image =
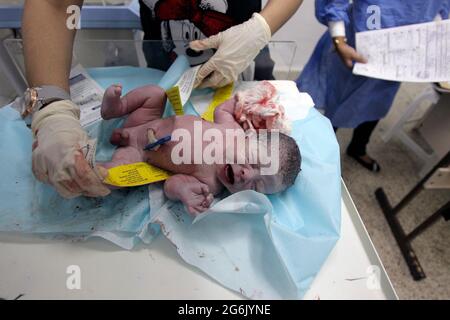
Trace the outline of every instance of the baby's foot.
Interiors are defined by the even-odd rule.
[[[102,118],[106,120],[120,117],[122,112],[122,103],[121,99],[122,91],[122,86],[118,83],[107,88],[104,95],[102,104],[101,109],[101,114]]]

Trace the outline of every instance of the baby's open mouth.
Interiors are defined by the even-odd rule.
[[[234,184],[234,173],[231,165],[227,164],[225,167],[225,174],[226,178],[230,184]]]

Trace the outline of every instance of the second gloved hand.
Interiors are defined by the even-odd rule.
[[[79,120],[80,110],[73,102],[67,100],[55,102],[33,115],[32,130],[35,139],[33,145],[32,160],[33,172],[37,179],[55,187],[59,194],[66,198],[72,198],[82,195],[94,197],[109,195],[110,191],[102,182],[107,174],[106,169],[100,167],[93,169],[93,160],[89,163],[86,158],[93,159],[95,155],[95,140],[90,140],[87,134],[82,128]]]
[[[200,68],[196,79],[195,86],[200,88],[211,87],[215,88],[224,86],[236,80],[241,72],[245,70],[260,52],[269,42],[271,38],[271,30],[265,19],[260,14],[255,13],[251,19],[241,24],[206,39],[194,41],[190,43],[191,49],[198,51],[210,49],[218,49],[213,57]]]

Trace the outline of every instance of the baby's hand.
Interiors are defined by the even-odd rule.
[[[185,206],[188,212],[192,215],[197,215],[207,210],[210,206],[214,199],[214,197],[210,190],[208,185],[200,181],[194,176],[182,174],[178,174],[170,177],[164,184],[164,192],[169,199],[176,201],[181,201]]]
[[[205,184],[199,182],[186,185],[180,186],[180,201],[182,201],[186,208],[189,213],[194,216],[200,214],[205,211],[209,208],[214,199],[213,194],[209,191],[209,187]]]

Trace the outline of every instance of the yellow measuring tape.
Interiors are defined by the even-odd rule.
[[[214,112],[217,106],[218,106],[230,98],[232,95],[234,87],[234,82],[228,85],[221,88],[217,89],[214,95],[211,103],[208,107],[206,111],[202,114],[202,118],[208,121],[214,121]],[[184,115],[183,105],[182,104],[182,100],[179,87],[176,86],[166,91],[167,96],[173,107],[174,111],[176,115]]]
[[[125,165],[112,168],[108,171],[109,175],[104,182],[109,185],[121,187],[133,187],[140,186],[157,182],[166,180],[170,177],[169,173],[163,170],[143,162]]]
[[[180,115],[184,115],[184,113],[180,92],[179,86],[175,86],[170,89],[166,91],[167,96],[173,107],[175,114],[179,116]]]
[[[212,103],[208,106],[207,110],[202,114],[202,118],[205,120],[212,122],[214,121],[214,114],[215,110],[219,105],[223,103],[231,97],[233,92],[234,87],[234,83],[232,83],[224,87],[217,89],[213,97]]]

